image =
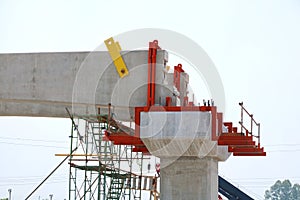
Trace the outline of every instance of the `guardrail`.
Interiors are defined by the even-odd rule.
[[[247,137],[249,134],[258,139],[258,146],[260,149],[260,123],[256,122],[253,117],[253,114],[251,114],[247,111],[243,105],[243,102],[240,102],[239,104],[241,107],[241,121],[239,123],[241,126],[241,131],[242,133],[244,129],[246,132]],[[245,127],[243,123],[244,123],[244,112],[249,116],[251,121],[250,122],[250,131]],[[254,124],[257,128],[257,135],[253,134],[253,128]]]

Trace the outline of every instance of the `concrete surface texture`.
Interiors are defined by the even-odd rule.
[[[113,111],[117,119],[129,121],[133,114],[132,110],[128,107],[144,106],[146,102],[147,90],[148,54],[148,50],[139,50],[137,51],[125,51],[121,52],[123,58],[129,71],[129,75],[121,79],[116,71],[115,67],[108,52],[76,52],[44,53],[0,54],[0,115],[5,116],[28,116],[51,117],[68,117],[65,107],[69,108],[77,115],[96,114],[97,110],[96,105],[102,105],[101,113],[108,112],[105,108],[110,102],[113,106]],[[156,83],[157,81],[156,95],[156,102],[164,103],[162,98],[158,97],[168,96],[172,93],[164,80],[166,51],[158,51],[157,56]]]
[[[211,114],[208,112],[185,111],[181,112],[141,112],[141,117],[140,136],[147,148],[151,154],[161,158],[164,157],[175,157],[186,156],[202,158],[205,157],[211,157],[219,161],[225,161],[230,155],[225,147],[218,146],[216,141],[211,141]]]
[[[140,136],[150,153],[160,158],[161,174],[161,185],[160,189],[161,195],[161,199],[167,200],[176,199],[217,199],[218,189],[218,162],[227,160],[230,155],[228,151],[227,147],[221,147],[217,145],[217,141],[212,141],[211,136],[212,125],[210,112],[189,111],[175,112],[156,112],[141,112],[141,117]]]
[[[0,116],[30,116],[68,118],[65,108],[69,108],[74,115],[85,115],[96,114],[99,106],[101,114],[106,114],[108,110],[108,103],[112,104],[113,117],[118,120],[129,121],[134,118],[134,107],[146,105],[148,76],[148,50],[121,52],[130,74],[120,79],[108,52],[73,52],[51,53],[0,54]],[[225,147],[218,147],[216,141],[211,141],[211,116],[209,112],[188,112],[157,112],[141,113],[141,137],[148,149],[152,154],[161,158],[161,199],[217,199],[218,188],[218,161],[225,161],[230,155]],[[167,74],[165,67],[167,51],[158,51],[157,57],[156,80],[156,103],[164,106],[165,96],[173,96],[173,87],[172,74]],[[182,88],[186,88],[185,81],[182,81]]]
[[[165,165],[165,167],[161,168],[161,183],[160,185],[161,199],[166,200],[182,199],[191,200],[201,199],[202,200],[210,200],[217,199],[218,191],[218,162],[214,159],[208,158],[202,158],[202,159],[191,157],[181,157],[171,163],[170,164],[169,158],[161,158],[161,165]],[[165,162],[168,163],[166,166]]]

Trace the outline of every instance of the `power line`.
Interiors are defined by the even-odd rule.
[[[13,137],[4,137],[0,136],[1,139],[15,140],[30,141],[44,142],[59,143],[68,143],[65,141],[51,140],[35,139],[23,138],[15,137],[17,138]]]
[[[276,180],[282,179],[286,179],[286,177],[267,177],[263,178],[259,177],[260,178],[245,178],[231,179],[234,180],[239,180],[237,181],[244,180],[250,180],[248,181],[255,180],[265,180],[278,179]],[[289,177],[289,179],[300,179],[300,177]]]
[[[9,182],[16,181],[26,181],[33,180],[31,181],[37,180],[39,180],[44,177],[39,177],[29,176],[27,177],[5,177],[7,178],[0,177],[1,178],[0,182],[9,181]],[[68,176],[68,174],[63,174],[65,175],[55,176],[50,179],[56,180],[59,179],[66,179],[64,178]]]
[[[300,146],[300,143],[292,143],[288,144],[290,143],[287,143],[283,144],[268,144],[270,145],[267,144],[263,146],[273,147],[274,145],[274,147],[279,146]]]
[[[11,143],[13,142],[3,142],[1,141],[0,143],[4,144],[15,145],[26,146],[41,147],[57,148],[67,149],[67,147],[57,146],[47,145],[43,145],[29,144]]]
[[[300,149],[291,149],[287,150],[276,150],[266,151],[268,152],[277,153],[281,153],[294,152],[299,152],[300,150]]]
[[[42,178],[44,178],[44,176],[4,176],[0,177],[0,182],[3,181],[13,181],[18,180],[16,181],[25,180],[36,180],[36,179],[38,180]],[[64,176],[68,176],[67,172],[66,174],[63,174],[53,175],[52,179],[64,179]]]
[[[39,181],[35,182],[28,182],[24,183],[26,182],[20,183],[21,182],[11,184],[14,185],[34,185]],[[62,183],[66,183],[67,181],[68,180],[65,180],[61,181],[50,181],[44,184],[48,185],[47,184]],[[0,184],[0,187],[4,187],[3,186],[7,187],[8,183],[4,183],[6,184]]]

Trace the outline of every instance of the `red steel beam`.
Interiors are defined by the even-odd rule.
[[[251,148],[247,147],[233,147],[229,146],[228,149],[229,152],[245,153],[247,152],[249,153],[260,152],[264,152],[264,148],[250,147]]]
[[[131,150],[134,152],[140,152],[145,153],[149,153],[148,149],[144,146],[145,147],[135,147]]]
[[[219,138],[219,140],[227,141],[228,140],[244,140],[253,141],[253,136],[237,136],[239,135],[235,136],[229,136],[231,135],[227,136],[221,135]]]
[[[266,156],[266,152],[258,152],[252,153],[254,152],[250,153],[233,153],[233,156]]]
[[[218,140],[218,145],[255,145],[255,141],[243,140]]]
[[[152,41],[154,42],[149,42],[148,61],[148,85],[147,100],[147,104],[148,110],[151,106],[155,105],[155,87],[156,69],[156,61],[157,49],[161,49],[160,48],[158,45],[158,41],[156,40]]]

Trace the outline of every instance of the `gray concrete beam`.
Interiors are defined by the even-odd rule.
[[[139,50],[137,51],[125,51],[121,53],[126,64],[129,70],[129,75],[120,79],[113,64],[108,52],[72,52],[50,53],[30,53],[0,54],[0,116],[28,116],[51,117],[68,117],[64,107],[72,109],[73,113],[78,115],[91,114],[96,114],[95,105],[100,105],[107,106],[108,103],[112,103],[116,117],[122,120],[129,120],[133,112],[127,107],[143,106],[146,104],[147,86],[147,74],[148,50]],[[157,97],[156,101],[159,102],[158,96],[165,96],[171,93],[163,84],[165,61],[167,55],[167,51],[158,51],[157,60],[157,76],[156,81],[158,85],[156,93]],[[101,111],[106,112],[105,107]]]

